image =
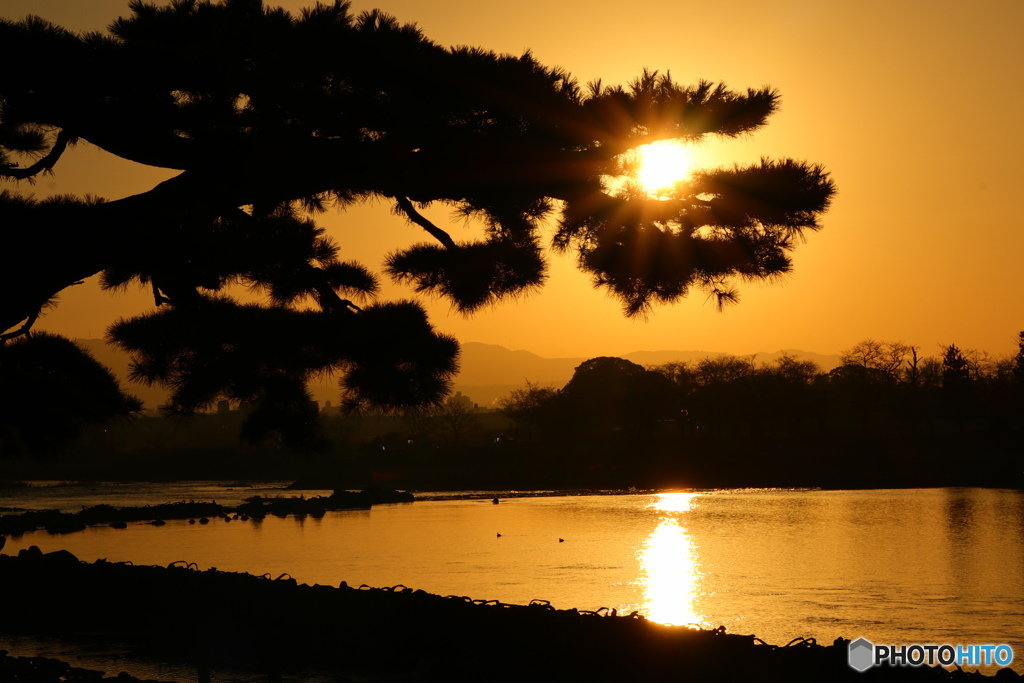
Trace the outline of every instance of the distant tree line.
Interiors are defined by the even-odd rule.
[[[866,487],[960,485],[1024,486],[1024,332],[1016,355],[1000,357],[950,344],[928,357],[907,343],[866,339],[841,353],[841,365],[831,370],[789,355],[764,364],[751,357],[723,356],[645,367],[620,358],[598,357],[580,363],[570,381],[560,389],[529,384],[505,397],[498,412],[478,410],[466,396],[453,395],[440,406],[404,414],[327,412],[315,437],[323,448],[298,458],[285,440],[239,441],[247,410],[200,415],[185,421],[172,417],[147,417],[95,424],[97,410],[129,411],[138,407],[123,404],[112,377],[108,394],[76,395],[78,383],[59,376],[40,388],[55,410],[32,414],[9,395],[0,419],[0,454],[63,453],[53,464],[60,477],[120,476],[288,477],[321,476],[353,489],[379,480],[398,487],[424,490],[490,488],[600,488],[684,486],[779,486]],[[0,358],[0,377],[31,366],[30,357],[13,355],[29,348],[14,342]],[[47,435],[47,443],[26,442],[30,435]],[[70,352],[55,341],[50,353]],[[19,471],[30,472],[32,463],[22,462]]]
[[[1017,355],[999,357],[949,344],[935,356],[921,357],[918,347],[895,341],[864,340],[841,353],[841,365],[827,371],[812,362],[787,355],[768,363],[756,363],[753,357],[724,356],[645,367],[620,358],[593,358],[578,366],[571,380],[561,389],[531,385],[514,391],[501,402],[502,411],[516,423],[518,441],[562,447],[562,454],[585,453],[585,458],[600,460],[602,453],[615,453],[608,462],[634,462],[647,458],[661,465],[676,465],[697,453],[707,456],[728,453],[738,467],[747,469],[759,455],[821,467],[809,459],[807,444],[822,446],[821,453],[870,451],[884,468],[892,465],[882,457],[902,444],[917,444],[916,453],[929,450],[920,444],[935,444],[943,452],[959,447],[986,449],[1019,441],[1024,413],[1024,331]],[[1018,454],[1010,469],[1024,467]]]
[[[942,429],[1007,429],[1018,425],[1024,394],[1024,336],[1022,332],[1021,349],[1016,355],[1000,358],[951,344],[942,348],[939,356],[920,357],[918,348],[901,342],[865,340],[841,352],[841,365],[827,372],[815,363],[787,355],[768,363],[756,363],[753,357],[723,356],[645,367],[620,358],[597,357],[580,364],[568,384],[561,390],[529,384],[501,400],[501,409],[518,424],[523,438],[530,440],[590,436],[604,438],[610,433],[621,433],[630,438],[650,438],[669,421],[682,433],[728,436],[760,436],[806,432],[912,432]]]

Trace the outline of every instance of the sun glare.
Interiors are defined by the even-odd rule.
[[[660,513],[661,519],[644,544],[640,557],[645,576],[644,584],[645,606],[649,618],[656,622],[680,625],[695,624],[703,627],[703,618],[697,609],[696,602],[700,592],[700,574],[697,568],[696,549],[679,515],[693,509],[698,494],[680,493],[661,494],[650,507]]]
[[[642,554],[642,565],[646,575],[645,586],[646,610],[650,619],[656,622],[676,625],[701,624],[702,619],[695,607],[699,581],[695,566],[695,549],[687,532],[675,518],[664,518],[647,539]]]
[[[651,194],[655,194],[670,187],[675,183],[686,178],[692,170],[694,159],[691,147],[678,141],[664,140],[641,146],[635,149],[638,159],[637,180],[645,191]]]

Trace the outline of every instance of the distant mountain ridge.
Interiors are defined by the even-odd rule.
[[[488,407],[515,389],[524,387],[527,382],[560,388],[571,378],[576,367],[590,357],[564,358],[547,358],[525,350],[512,350],[499,345],[465,341],[461,345],[460,372],[455,381],[455,390],[460,391],[479,405]],[[96,359],[111,369],[120,380],[124,389],[140,398],[151,409],[167,401],[168,392],[159,386],[150,387],[128,381],[130,360],[127,354],[99,339],[77,339],[78,343],[91,352]],[[619,357],[645,366],[660,365],[671,362],[695,362],[705,358],[735,355],[715,352],[693,350],[685,351],[663,350],[659,351],[636,351]],[[753,356],[756,363],[768,363],[784,355],[789,355],[816,363],[825,372],[840,365],[839,355],[828,355],[792,349],[786,349],[769,353],[761,352],[739,356],[744,357]],[[339,395],[335,380],[328,379],[311,384],[310,389],[314,397],[322,405],[328,401],[335,405],[339,404]]]

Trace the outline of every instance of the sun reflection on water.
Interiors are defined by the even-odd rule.
[[[661,514],[657,526],[646,539],[640,550],[640,562],[645,575],[643,580],[644,594],[644,611],[653,622],[680,625],[692,624],[705,626],[703,616],[697,611],[696,601],[700,591],[701,578],[697,566],[696,548],[686,528],[681,522],[681,516],[693,509],[700,494],[682,493],[663,493],[649,507]]]

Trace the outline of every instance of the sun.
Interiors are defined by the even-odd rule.
[[[634,151],[637,162],[637,181],[645,192],[656,195],[669,188],[677,182],[685,179],[692,172],[695,161],[691,146],[672,140],[664,140],[637,147]]]
[[[650,197],[665,199],[675,184],[686,179],[699,167],[703,167],[709,159],[705,146],[676,140],[662,140],[632,148],[617,157],[617,165],[613,174],[603,176],[604,185],[613,195],[626,191],[632,193],[638,190]]]

